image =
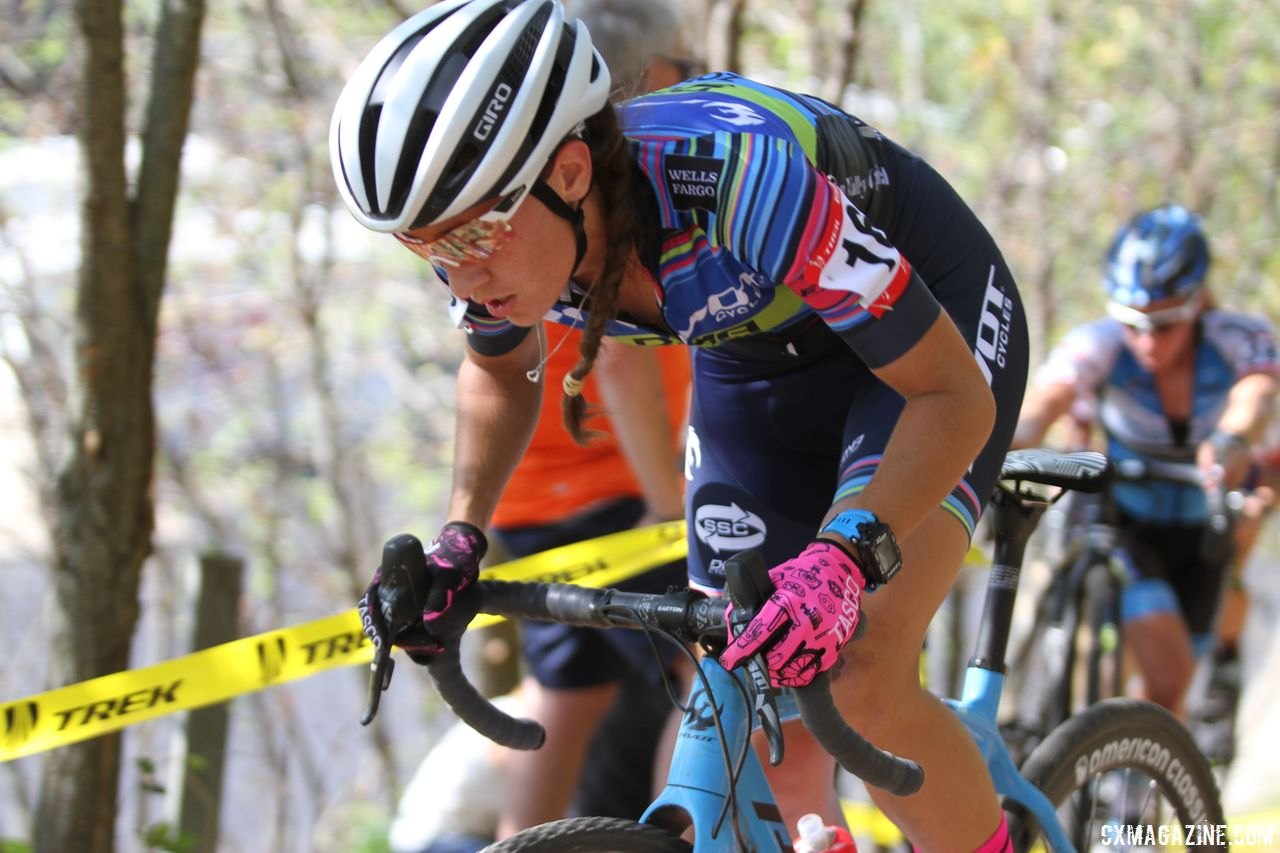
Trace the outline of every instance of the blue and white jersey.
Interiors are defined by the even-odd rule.
[[[1198,445],[1209,437],[1225,409],[1232,386],[1242,377],[1256,373],[1277,373],[1277,352],[1271,324],[1261,316],[1211,309],[1199,318],[1194,369],[1193,411],[1180,442],[1162,407],[1154,375],[1142,368],[1124,343],[1124,326],[1109,317],[1074,328],[1053,351],[1034,379],[1038,384],[1067,383],[1074,386],[1081,411],[1089,413],[1105,432],[1109,454],[1115,459],[1141,458],[1185,462],[1194,461]],[[1136,519],[1165,524],[1196,524],[1205,522],[1207,510],[1203,492],[1195,487],[1164,483],[1116,485],[1116,499],[1121,508]]]

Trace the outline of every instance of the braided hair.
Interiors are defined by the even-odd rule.
[[[579,348],[580,359],[564,379],[562,408],[565,427],[579,445],[584,445],[597,434],[584,428],[586,420],[597,413],[581,395],[582,385],[595,363],[607,323],[617,315],[619,293],[631,257],[639,220],[633,193],[633,163],[613,105],[608,103],[604,108],[586,120],[586,139],[591,153],[594,186],[600,190],[605,230],[605,252],[600,276],[590,289],[591,305]]]

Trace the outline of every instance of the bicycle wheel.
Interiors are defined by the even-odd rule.
[[[1058,810],[1058,816],[1078,851],[1124,848],[1181,849],[1186,843],[1188,825],[1220,826],[1225,823],[1217,786],[1207,761],[1195,745],[1189,733],[1168,711],[1152,703],[1128,699],[1109,699],[1089,707],[1056,728],[1030,756],[1021,770],[1024,776],[1043,791]],[[1041,834],[1033,817],[1018,807],[1011,809],[1010,827],[1016,850],[1029,850]]]
[[[509,838],[485,848],[481,853],[689,853],[693,847],[687,842],[658,827],[618,818],[598,817],[579,817],[555,821],[526,829]]]

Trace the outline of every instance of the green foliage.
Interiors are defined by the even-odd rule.
[[[167,822],[159,822],[148,826],[139,833],[139,837],[142,843],[150,850],[168,851],[168,853],[189,853],[196,848],[197,840],[195,836],[189,833],[182,833]]]
[[[137,836],[146,849],[164,851],[168,853],[188,853],[195,848],[197,841],[196,837],[189,833],[183,833],[166,821],[159,821],[138,827]],[[159,795],[163,796],[167,790],[157,775],[156,763],[146,756],[141,756],[134,762],[139,775],[138,789],[145,799],[149,796]]]
[[[385,810],[368,803],[352,803],[341,808],[333,826],[326,829],[323,840],[317,838],[314,843],[317,853],[390,853],[391,849],[388,840],[388,823]]]
[[[4,14],[4,72],[0,79],[0,137],[67,132],[69,117],[68,103],[59,103],[57,98],[42,104],[37,96],[46,90],[64,97],[70,96],[69,58],[73,42],[73,21],[70,4],[39,3],[34,0],[21,0],[7,8]]]
[[[1278,147],[1274,107],[1280,95],[1280,6],[1259,0],[1157,4],[1031,0],[928,0],[896,4],[872,1],[868,6],[852,88],[843,93],[842,104],[929,159],[973,205],[997,237],[1048,339],[1101,310],[1100,261],[1113,233],[1135,210],[1175,199],[1203,213],[1216,252],[1211,281],[1222,302],[1274,313],[1280,310],[1280,244],[1276,240]],[[812,88],[825,72],[819,52],[807,47],[825,37],[799,28],[796,14],[774,36],[765,24],[786,15],[782,2],[753,3],[745,72]],[[844,2],[810,0],[811,23],[837,35]]]
[[[33,849],[32,845],[28,842],[10,839],[0,839],[0,853],[31,853]]]

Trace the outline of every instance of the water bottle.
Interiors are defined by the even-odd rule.
[[[800,818],[797,825],[798,835],[793,844],[794,853],[857,853],[856,845],[850,833],[844,827],[826,825],[820,815],[809,813]]]

